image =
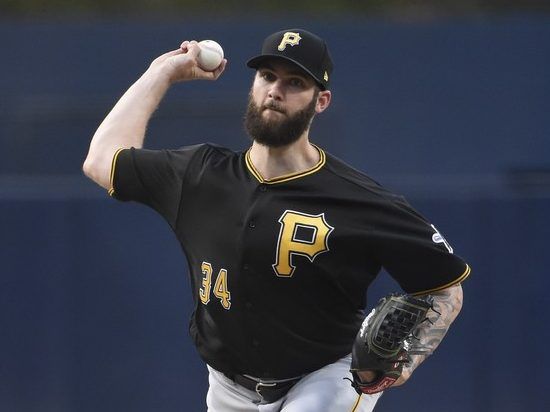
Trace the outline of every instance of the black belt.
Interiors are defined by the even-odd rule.
[[[255,392],[262,397],[263,400],[269,403],[275,402],[288,393],[288,391],[303,377],[299,377],[282,380],[263,380],[246,375],[233,375],[231,379],[236,383],[246,388],[247,389]]]

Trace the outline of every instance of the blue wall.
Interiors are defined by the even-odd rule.
[[[220,81],[180,85],[170,92],[149,127],[148,147],[172,147],[208,140],[238,149],[247,146],[240,122],[252,73],[242,63],[257,50],[264,35],[283,27],[304,26],[303,19],[265,20],[230,23],[215,20],[143,23],[117,21],[62,23],[0,23],[0,36],[4,39],[0,77],[0,226],[0,411],[205,411],[206,374],[186,332],[191,306],[186,263],[168,226],[148,209],[134,204],[118,204],[81,176],[80,166],[95,128],[119,96],[159,53],[177,46],[181,38],[215,38],[222,43],[231,64]],[[448,411],[541,411],[550,408],[550,394],[543,389],[548,366],[546,347],[550,334],[545,322],[549,314],[547,237],[550,233],[550,138],[550,19],[518,17],[417,24],[354,19],[306,24],[329,40],[335,64],[332,108],[318,119],[311,134],[317,143],[400,192],[435,223],[475,270],[465,285],[465,307],[438,352],[417,371],[410,383],[383,396],[377,410]],[[382,274],[368,294],[372,301],[396,287],[392,280]]]

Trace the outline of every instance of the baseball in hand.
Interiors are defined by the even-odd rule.
[[[200,51],[197,58],[198,60],[198,64],[203,70],[208,71],[213,71],[219,67],[223,59],[224,55],[223,49],[216,41],[210,40],[203,40],[198,43]]]

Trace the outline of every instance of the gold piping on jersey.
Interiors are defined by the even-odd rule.
[[[466,264],[466,268],[462,275],[453,281],[439,287],[423,291],[412,294],[413,296],[422,295],[442,290],[452,286],[461,282],[467,278],[470,275],[471,271],[470,265]]]
[[[247,167],[252,175],[261,183],[268,184],[275,184],[284,182],[292,180],[306,176],[312,174],[316,172],[322,168],[326,162],[326,156],[324,151],[316,145],[312,144],[313,147],[318,151],[319,155],[319,160],[317,164],[310,169],[305,171],[288,174],[277,177],[270,179],[264,179],[263,177],[253,164],[250,158],[250,149],[246,152],[245,159]]]
[[[115,153],[112,160],[109,180],[110,184],[110,188],[108,191],[109,196],[113,196],[115,191],[113,185],[114,177],[116,162],[118,156],[121,151],[125,149],[121,148],[115,152]]]
[[[357,409],[362,398],[361,394],[360,396],[359,394],[357,400],[352,408],[351,412],[353,412],[357,411]]]

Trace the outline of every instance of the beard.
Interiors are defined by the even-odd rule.
[[[317,100],[317,93],[305,109],[303,109],[291,116],[287,115],[286,111],[275,103],[270,103],[265,105],[260,108],[254,102],[250,94],[249,97],[247,109],[244,120],[245,129],[252,140],[262,145],[274,148],[282,147],[288,145],[297,141],[304,132],[308,129],[315,114],[315,108]],[[265,120],[262,116],[263,111],[267,109],[271,109],[281,113],[287,117],[277,120]]]

